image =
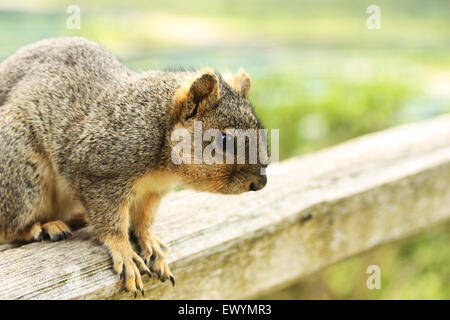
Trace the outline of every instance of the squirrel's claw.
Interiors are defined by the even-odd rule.
[[[173,286],[175,284],[175,280],[172,274],[164,257],[157,257],[152,264],[150,268],[150,270],[156,274],[158,278],[161,282],[165,282],[166,280],[170,280]]]
[[[104,243],[106,243],[110,249],[113,262],[114,271],[118,274],[123,287],[126,291],[131,292],[136,299],[138,290],[142,293],[144,291],[144,287],[141,274],[150,273],[150,271],[140,256],[135,253],[131,247],[122,241],[114,241],[110,240]]]
[[[142,241],[142,238],[140,243],[142,248],[141,255],[144,260],[146,264],[150,269],[152,274],[153,272],[161,282],[165,282],[166,280],[170,280],[173,286],[175,281],[173,276],[166,261],[166,257],[168,253],[168,247],[164,244],[163,244],[152,232],[147,241]],[[151,274],[148,275],[151,277]]]
[[[42,231],[37,235],[35,240],[39,242],[44,240],[44,231]]]

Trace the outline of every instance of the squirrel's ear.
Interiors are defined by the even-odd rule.
[[[248,74],[242,69],[240,69],[238,73],[233,77],[231,78],[229,82],[232,87],[239,92],[242,97],[247,98],[251,87],[251,80]]]
[[[210,103],[215,103],[219,98],[219,81],[217,76],[211,71],[207,71],[195,80],[190,87],[188,100],[192,100],[194,103],[199,104],[203,101]]]
[[[177,99],[178,100],[179,116],[186,120],[195,116],[209,106],[215,105],[218,100],[220,95],[219,90],[219,78],[211,71],[207,70],[202,75],[198,77],[191,83],[189,87],[184,89],[179,92]]]

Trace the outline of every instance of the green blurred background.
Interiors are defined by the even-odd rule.
[[[193,1],[171,0],[145,1],[91,0],[87,1],[17,0],[0,0],[0,61],[24,45],[47,37],[80,35],[101,43],[131,68],[138,71],[178,66],[191,67],[209,66],[221,71],[237,71],[241,66],[251,75],[253,82],[250,99],[267,128],[280,128],[280,159],[286,158],[323,148],[360,135],[393,126],[432,117],[450,111],[450,0],[353,1],[349,0],[273,1],[261,0]],[[288,288],[262,296],[271,299],[307,299],[314,298],[337,299],[450,299],[450,223],[400,242],[379,248],[335,265],[303,279]],[[366,289],[366,267],[373,264],[380,266],[382,273],[382,290]],[[381,29],[369,30],[366,26],[367,6],[377,4],[381,10]],[[66,25],[68,5],[78,5],[81,10],[81,29],[68,29]]]

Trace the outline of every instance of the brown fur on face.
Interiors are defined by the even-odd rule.
[[[235,194],[249,191],[252,183],[261,181],[261,169],[265,166],[259,162],[255,164],[248,164],[249,154],[246,155],[246,163],[237,165],[236,154],[234,158],[234,164],[225,164],[226,153],[222,151],[224,164],[213,163],[209,165],[202,160],[200,164],[195,164],[194,160],[199,158],[195,152],[194,141],[194,129],[201,136],[209,129],[217,129],[224,133],[231,129],[253,129],[257,134],[262,127],[251,106],[247,99],[251,83],[249,76],[241,69],[237,75],[226,81],[208,69],[198,75],[196,79],[176,93],[175,100],[174,114],[176,118],[174,129],[186,129],[192,138],[190,164],[172,164],[171,169],[184,180],[184,185],[197,190],[216,193]],[[202,150],[209,145],[213,141],[202,141]],[[194,126],[196,121],[201,123],[201,130]],[[170,142],[172,147],[177,143]],[[267,155],[267,149],[262,153]],[[250,152],[247,146],[246,153]]]

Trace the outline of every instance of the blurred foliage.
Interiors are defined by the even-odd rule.
[[[280,128],[280,158],[282,159],[337,143],[363,134],[383,129],[399,122],[398,113],[403,104],[411,95],[413,90],[405,84],[401,84],[391,79],[374,79],[367,83],[353,83],[347,80],[323,80],[305,81],[294,74],[273,74],[259,78],[255,83],[252,94],[253,101],[257,112],[267,127],[272,128]],[[275,88],[268,92],[267,88]]]
[[[268,128],[280,129],[280,159],[286,158],[323,148],[360,135],[408,122],[429,118],[450,111],[450,2],[446,0],[380,0],[375,3],[381,8],[381,30],[366,29],[367,8],[374,1],[330,0],[283,0],[209,1],[155,0],[151,1],[87,0],[3,0],[0,4],[0,59],[7,57],[21,46],[47,37],[79,35],[100,42],[131,68],[138,71],[171,66],[199,67],[207,65],[221,71],[235,71],[242,66],[252,76],[253,82],[250,98],[259,116]],[[351,299],[422,298],[450,299],[450,277],[449,224],[400,243],[389,245],[338,264],[305,279],[292,287],[264,297],[269,298],[347,298]],[[365,267],[375,263],[382,268],[382,290],[367,291]],[[81,8],[81,30],[66,28],[67,7],[74,4]]]
[[[280,291],[259,297],[263,299],[449,299],[450,271],[448,267],[450,263],[450,223],[428,231],[424,234],[412,237],[397,243],[393,243],[341,262],[305,278],[296,284]],[[366,286],[367,278],[371,275],[366,273],[367,267],[371,265],[376,265],[380,267],[381,275],[381,288],[369,290]]]

